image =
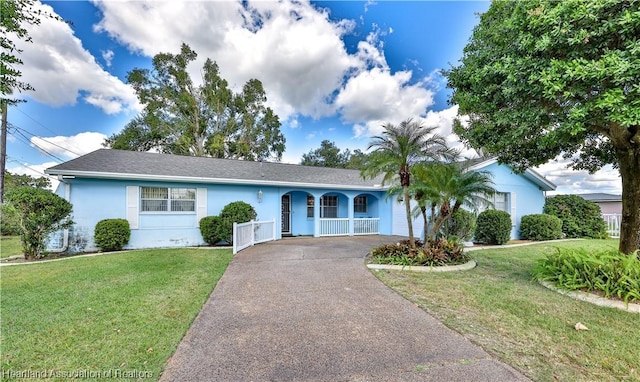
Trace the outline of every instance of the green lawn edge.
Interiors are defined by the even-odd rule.
[[[155,380],[159,377],[165,365],[217,284],[233,256],[230,249],[156,249],[126,252],[101,256],[69,259],[65,261],[4,267],[0,268],[0,344],[2,380],[17,380],[25,378],[102,379],[122,380],[141,379]]]

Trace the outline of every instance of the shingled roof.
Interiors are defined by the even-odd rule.
[[[289,186],[346,189],[368,189],[377,190],[384,189],[381,185],[381,177],[364,180],[358,170],[340,169],[267,162],[258,162],[202,157],[183,156],[164,154],[106,149],[101,149],[47,169],[46,173],[52,175],[94,178],[117,179],[153,180],[187,182]]]

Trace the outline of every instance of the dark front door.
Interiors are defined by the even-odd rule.
[[[288,193],[282,196],[281,203],[281,228],[282,234],[291,234],[291,197]]]

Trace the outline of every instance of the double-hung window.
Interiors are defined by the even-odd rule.
[[[329,195],[330,196],[326,196],[321,197],[320,202],[320,206],[321,218],[337,218],[338,214],[338,197]]]
[[[196,188],[179,188],[157,187],[141,187],[141,212],[195,212],[196,196]]]
[[[494,208],[495,210],[504,211],[509,213],[508,198],[508,194],[506,193],[500,192],[496,192],[494,195],[493,204],[494,202]]]

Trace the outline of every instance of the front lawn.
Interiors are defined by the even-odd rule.
[[[549,243],[523,247],[485,250],[470,253],[479,265],[474,270],[448,273],[416,273],[408,271],[373,271],[375,275],[386,284],[453,329],[464,335],[496,357],[513,366],[535,381],[593,381],[640,380],[640,363],[638,349],[640,342],[640,315],[614,309],[599,307],[585,302],[577,301],[547,289],[531,280],[534,263],[558,247],[594,250],[616,248],[619,242],[612,240],[588,240],[567,242]],[[579,321],[588,327],[589,331],[576,331],[574,326]]]
[[[53,371],[47,376],[62,376],[65,380],[83,376],[108,377],[125,380],[127,376],[148,377],[155,381],[210,294],[232,258],[231,249],[163,249],[126,252],[47,263],[19,265],[1,268],[1,365],[4,379],[25,371]]]
[[[23,256],[23,251],[21,242],[19,236],[0,236],[0,258],[4,258],[16,255]]]

